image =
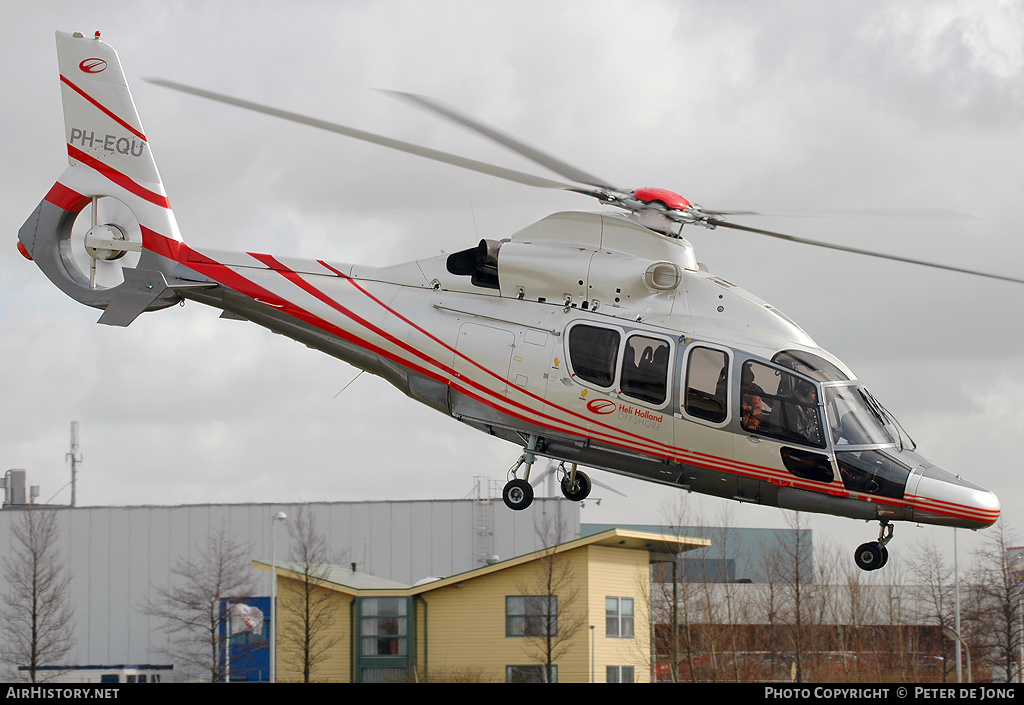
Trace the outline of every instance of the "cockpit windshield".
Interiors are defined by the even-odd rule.
[[[907,445],[912,449],[915,445],[893,416],[863,387],[855,385],[829,385],[824,388],[825,407],[834,446],[877,445],[898,445],[902,448]]]

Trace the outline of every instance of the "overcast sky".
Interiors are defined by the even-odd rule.
[[[339,396],[356,369],[196,303],[144,316],[124,330],[94,324],[100,313],[69,300],[16,252],[16,232],[67,164],[53,32],[98,30],[119,53],[183,235],[192,245],[381,264],[466,248],[482,237],[500,239],[555,210],[595,208],[580,196],[522,187],[144,84],[142,77],[168,78],[530,172],[550,175],[513,154],[379,93],[382,87],[431,95],[615,184],[669,188],[707,207],[764,209],[899,208],[956,210],[975,218],[748,219],[743,222],[807,237],[1019,277],[1024,276],[1024,129],[1024,10],[1021,2],[292,2],[19,2],[4,11],[7,97],[0,106],[4,144],[0,216],[9,247],[0,248],[0,391],[0,465],[27,469],[43,501],[68,502],[68,436],[71,419],[81,422],[80,504],[152,504],[205,502],[449,498],[469,495],[476,475],[500,482],[520,452],[417,404],[378,379],[364,374]],[[1024,287],[767,240],[721,229],[685,233],[710,271],[746,288],[794,318],[818,343],[844,360],[899,419],[931,461],[998,493],[1012,529],[1024,505],[1020,446],[1024,437]],[[672,490],[595,472],[629,498],[598,490],[583,512],[584,522],[658,523]],[[809,526],[847,552],[876,536],[877,525],[816,517]],[[783,512],[707,499],[699,504],[710,515],[732,506],[736,525],[784,526]],[[951,544],[951,530],[898,525],[890,553],[904,556],[922,538]]]

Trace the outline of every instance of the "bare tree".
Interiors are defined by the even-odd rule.
[[[521,594],[507,599],[519,601],[511,609],[509,618],[522,628],[520,635],[528,638],[527,656],[543,665],[542,674],[544,682],[555,682],[555,663],[570,649],[577,634],[586,629],[586,611],[574,608],[581,598],[575,571],[565,556],[557,551],[557,546],[566,539],[566,526],[552,517],[534,527],[546,548],[542,556],[536,563],[533,578],[517,582],[516,587]]]
[[[778,545],[774,542],[768,545],[759,542],[760,559],[762,574],[762,582],[753,601],[765,626],[765,638],[758,646],[765,652],[765,666],[768,670],[768,678],[778,679],[790,659],[783,649],[779,648],[778,635],[783,630],[783,596],[781,586],[783,582],[783,571],[778,558]],[[767,648],[770,643],[773,648]]]
[[[143,607],[148,614],[162,619],[171,642],[165,652],[188,673],[203,676],[211,682],[222,681],[237,663],[248,654],[243,649],[222,651],[220,620],[225,619],[229,604],[244,603],[254,593],[255,581],[250,569],[250,546],[233,541],[225,530],[208,536],[206,547],[193,559],[181,559],[170,573],[177,584],[155,589],[155,598],[147,601]]]
[[[1021,623],[1022,612],[1020,576],[1016,571],[1010,550],[1017,542],[1017,538],[1002,519],[986,535],[986,539],[975,554],[976,564],[970,577],[972,605],[969,615],[973,636],[972,652],[977,660],[985,660],[992,668],[993,680],[1013,682],[1017,669],[1016,658],[1022,642]]]
[[[880,645],[878,658],[875,664],[874,682],[882,682],[882,667],[888,666],[889,677],[905,682],[916,680],[921,666],[920,660],[907,643],[916,635],[916,630],[910,626],[911,619],[908,604],[909,600],[907,581],[903,571],[902,561],[894,565],[890,564],[880,577],[880,588],[882,597],[878,605],[882,629],[878,641]]]
[[[652,632],[652,648],[656,665],[665,665],[664,674],[671,682],[680,682],[680,662],[683,657],[680,653],[680,646],[684,648],[690,679],[694,679],[694,636],[691,616],[693,599],[693,586],[688,583],[682,571],[680,556],[676,554],[671,562],[659,562],[652,566],[650,613],[654,628]],[[663,532],[678,539],[690,533],[684,528],[690,524],[691,512],[684,495],[679,494],[662,504],[662,515],[667,524]],[[659,671],[657,678],[663,677]]]
[[[12,524],[13,551],[4,568],[5,588],[0,623],[0,657],[13,666],[25,668],[31,683],[43,680],[40,669],[45,666],[60,665],[75,644],[73,616],[69,599],[70,576],[59,556],[60,531],[56,511],[41,509],[29,506]]]
[[[330,564],[340,562],[332,558],[325,536],[317,530],[315,519],[306,507],[302,507],[296,519],[289,527],[292,541],[290,569],[299,576],[297,581],[291,582],[287,590],[279,596],[279,614],[285,614],[289,619],[279,620],[279,637],[284,647],[281,653],[285,662],[303,674],[303,682],[311,683],[317,666],[329,657],[330,651],[338,642],[340,637],[332,631],[338,610],[332,592],[324,588],[330,573]]]
[[[954,581],[953,568],[946,563],[943,553],[933,540],[916,544],[910,564],[910,570],[915,582],[911,590],[916,598],[916,614],[913,615],[918,623],[930,626],[935,634],[940,634],[942,629],[946,627],[954,628]],[[932,640],[941,657],[941,678],[944,683],[956,667],[953,643],[938,635]],[[917,649],[921,650],[932,646],[919,644]]]
[[[813,555],[810,530],[806,528],[806,521],[799,512],[786,512],[786,519],[791,531],[785,539],[780,539],[778,548],[783,577],[781,585],[783,597],[783,609],[786,616],[788,639],[791,648],[793,681],[806,683],[810,676],[808,660],[809,652],[814,651],[816,628],[818,621],[813,584]]]

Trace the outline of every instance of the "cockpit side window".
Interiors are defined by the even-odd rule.
[[[631,335],[627,340],[623,357],[620,383],[621,393],[653,404],[662,404],[666,398],[670,348],[667,341],[642,335]]]
[[[683,406],[686,413],[690,416],[717,423],[725,421],[727,417],[728,373],[728,356],[724,351],[700,346],[691,347],[687,364],[685,390]]]
[[[823,432],[816,385],[810,381],[782,369],[753,361],[743,363],[741,374],[740,413],[741,426],[745,431],[778,439],[787,442],[822,448],[826,445]]]
[[[570,329],[568,336],[569,356],[574,373],[579,379],[599,387],[606,388],[613,386],[621,333],[615,330],[586,325],[576,325]]]

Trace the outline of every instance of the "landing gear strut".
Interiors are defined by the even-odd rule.
[[[522,510],[528,508],[532,503],[534,496],[533,489],[529,482],[530,471],[536,459],[535,452],[540,437],[534,434],[530,434],[527,440],[527,444],[522,455],[508,473],[509,479],[503,489],[502,498],[507,507],[513,510]],[[516,474],[520,467],[525,465],[524,478],[518,478]]]
[[[887,521],[880,521],[879,541],[864,543],[855,550],[855,561],[858,567],[866,571],[871,571],[879,569],[887,563],[888,555],[886,544],[892,539],[894,527]]]

